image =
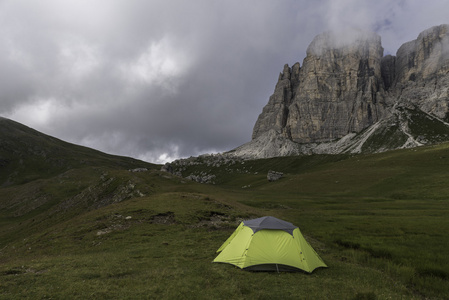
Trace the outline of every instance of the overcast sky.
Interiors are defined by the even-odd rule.
[[[394,54],[402,43],[415,39],[422,30],[449,22],[449,1],[342,0],[235,0],[218,1],[210,0],[0,0],[0,116],[6,117],[63,140],[97,149],[108,153],[129,156],[155,163],[162,163],[183,157],[230,150],[250,140],[254,123],[273,92],[279,74],[285,63],[291,65],[304,59],[307,47],[316,35],[326,30],[353,27],[375,31],[381,36],[385,54]]]

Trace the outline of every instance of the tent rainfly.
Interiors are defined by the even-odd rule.
[[[223,244],[216,252],[220,252],[213,262],[230,263],[242,269],[254,271],[268,271],[287,272],[304,271],[310,273],[315,269],[319,267],[328,267],[301,234],[299,228],[291,223],[269,216],[243,221],[234,232]]]

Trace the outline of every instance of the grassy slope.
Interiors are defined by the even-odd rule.
[[[154,168],[154,165],[126,157],[110,155],[85,147],[65,142],[37,131],[14,121],[0,117],[0,186],[4,187],[31,182],[35,180],[51,178],[55,176],[74,169],[93,167],[134,168],[141,167]]]
[[[446,250],[449,244],[449,240],[446,233],[449,229],[448,177],[447,172],[449,153],[446,145],[433,147],[390,152],[378,155],[356,156],[344,161],[333,163],[297,174],[288,173],[285,179],[275,183],[269,187],[255,188],[264,191],[263,195],[254,194],[242,202],[252,206],[270,209],[275,208],[276,214],[298,224],[304,232],[311,234],[327,246],[332,245],[338,247],[340,260],[351,261],[380,270],[391,276],[392,280],[399,280],[411,291],[428,296],[445,298],[449,297],[448,281],[449,277],[449,258]]]
[[[129,186],[136,185],[127,169],[141,168],[158,169],[155,165],[130,158],[110,155],[88,148],[68,143],[44,134],[21,124],[4,118],[0,118],[0,248],[9,241],[27,236],[32,233],[45,229],[49,226],[67,219],[80,213],[132,197],[141,192]]]
[[[449,297],[449,259],[447,255],[449,220],[448,185],[449,144],[439,146],[397,151],[374,155],[289,157],[254,161],[215,170],[220,184],[214,186],[197,184],[153,170],[140,173],[127,172],[127,166],[114,163],[84,165],[44,179],[29,181],[0,189],[2,203],[10,203],[0,211],[0,299],[34,298],[125,299],[147,298],[170,299],[182,298],[193,299],[299,298],[310,299],[444,299]],[[295,223],[330,268],[317,270],[311,275],[296,273],[248,273],[227,265],[211,263],[219,246],[233,231],[241,219],[271,214]],[[27,198],[34,188],[53,199],[45,205],[33,209],[29,202],[25,213],[6,200],[23,192]],[[284,172],[284,179],[270,183],[266,180],[266,172],[270,169]],[[113,195],[124,191],[127,196],[114,204]],[[112,204],[98,207],[94,204],[106,200]],[[58,199],[70,199],[62,207]],[[92,197],[87,191],[95,191]]]

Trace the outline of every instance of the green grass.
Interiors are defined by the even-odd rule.
[[[54,227],[45,232],[17,242],[3,250],[12,253],[21,253],[20,257],[11,258],[3,262],[0,270],[2,297],[6,299],[21,298],[88,298],[105,299],[116,298],[125,299],[148,298],[171,299],[181,298],[192,299],[235,299],[257,298],[261,299],[286,298],[321,298],[350,299],[366,295],[399,299],[403,296],[413,297],[400,282],[393,286],[383,272],[357,262],[333,257],[342,250],[329,248],[322,243],[310,238],[311,242],[331,268],[318,270],[310,275],[303,273],[249,273],[228,265],[210,263],[215,256],[215,251],[234,229],[234,223],[217,228],[212,225],[198,226],[199,217],[204,216],[204,210],[239,215],[237,211],[209,197],[196,194],[177,194],[169,193],[159,197],[132,200],[91,212]],[[166,212],[168,205],[175,216],[174,223],[166,224],[151,223],[152,216]],[[109,233],[97,234],[109,228]]]
[[[449,129],[446,125],[432,117],[417,110],[404,109],[409,116],[409,127],[411,131],[415,137],[423,137],[429,142],[433,143],[447,141],[449,134]]]
[[[362,147],[362,152],[374,152],[380,149],[393,149],[398,148],[405,144],[405,143],[409,137],[403,133],[400,129],[398,124],[395,124],[388,127],[384,127],[377,131],[368,138]]]
[[[449,245],[449,189],[449,144],[437,146],[395,151],[374,155],[340,156],[322,155],[278,158],[245,162],[241,164],[216,168],[199,165],[193,167],[197,172],[205,171],[217,174],[217,185],[200,185],[153,169],[140,173],[127,172],[137,162],[117,163],[110,156],[106,165],[97,161],[89,165],[80,165],[40,179],[0,188],[0,299],[179,299],[449,299],[449,257],[446,252]],[[329,267],[311,273],[254,273],[243,271],[230,265],[212,263],[217,250],[242,219],[272,215],[296,224],[307,239]],[[275,182],[267,182],[266,173],[269,169],[284,172],[284,178]]]

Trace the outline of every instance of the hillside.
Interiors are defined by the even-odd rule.
[[[88,148],[68,143],[42,133],[14,121],[0,117],[0,185],[4,187],[50,177],[61,174],[69,170],[95,166],[131,168],[146,167],[153,167],[155,166],[144,162],[129,158],[110,155]]]
[[[88,148],[68,143],[46,135],[16,122],[0,117],[0,224],[6,224],[10,226],[0,228],[1,235],[5,238],[14,239],[21,230],[29,231],[33,228],[41,228],[39,224],[44,223],[44,227],[68,218],[77,214],[129,198],[141,193],[138,189],[133,188],[135,184],[131,175],[130,169],[143,168],[154,170],[157,166],[130,158],[110,155]],[[9,225],[10,220],[20,220],[20,222],[13,222],[14,226]]]
[[[447,255],[449,220],[448,186],[449,144],[391,151],[378,154],[351,154],[294,156],[255,160],[231,160],[227,157],[205,156],[183,161],[178,171],[181,176],[159,171],[160,167],[128,158],[113,156],[60,141],[8,120],[2,120],[2,177],[6,183],[0,189],[0,299],[40,298],[115,299],[157,298],[162,299],[218,299],[271,298],[295,299],[304,295],[316,299],[448,299],[449,259]],[[227,265],[211,263],[218,248],[234,230],[241,220],[266,215],[279,217],[296,225],[330,268],[316,270],[310,275],[303,273],[250,273]],[[190,175],[214,174],[214,184],[200,184],[185,178]],[[270,183],[266,176],[269,170],[283,172],[283,178]]]

